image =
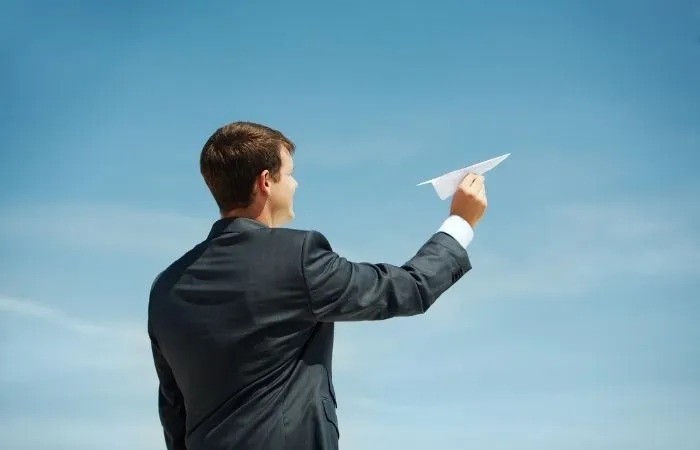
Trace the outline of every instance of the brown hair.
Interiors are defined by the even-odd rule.
[[[234,122],[217,129],[205,143],[200,156],[200,171],[221,212],[249,206],[253,199],[253,191],[255,179],[263,170],[269,170],[274,180],[278,180],[281,163],[280,151],[283,145],[293,155],[296,146],[279,131],[266,126],[250,122]]]

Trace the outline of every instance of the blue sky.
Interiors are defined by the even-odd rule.
[[[452,1],[332,4],[325,2],[280,2],[274,4],[120,2],[107,6],[90,2],[24,2],[4,1],[0,29],[2,65],[0,237],[0,321],[0,435],[11,450],[164,449],[157,416],[155,377],[144,332],[147,292],[157,271],[206,235],[217,213],[197,169],[200,148],[213,129],[232,120],[254,120],[279,128],[297,143],[297,220],[290,226],[322,230],[341,254],[356,260],[402,264],[446,217],[449,206],[419,181],[505,152],[513,155],[487,176],[489,208],[469,248],[474,268],[424,316],[381,322],[338,325],[334,365],[342,449],[445,448],[532,449],[697,449],[700,445],[700,295],[700,165],[700,5],[697,1],[525,2]]]

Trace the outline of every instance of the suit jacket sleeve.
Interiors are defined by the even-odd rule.
[[[185,418],[186,419],[184,402],[182,394],[176,383],[171,370],[167,362],[160,351],[157,343],[151,334],[151,347],[159,383],[158,398],[158,405],[160,420],[163,428],[165,441],[167,450],[186,450],[185,442],[186,426]]]
[[[383,263],[377,264],[351,262],[335,253],[326,238],[320,232],[310,231],[306,235],[302,248],[302,271],[307,288],[312,313],[319,321],[350,321],[379,320],[399,316],[410,316],[426,312],[439,296],[472,268],[466,251],[452,236],[442,232],[435,233],[418,251],[411,259],[401,266]]]

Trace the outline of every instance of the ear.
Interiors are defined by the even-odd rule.
[[[269,196],[271,191],[272,185],[272,181],[271,173],[267,170],[263,170],[258,176],[256,180],[256,185],[259,192],[265,196]]]

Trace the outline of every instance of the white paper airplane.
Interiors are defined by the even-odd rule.
[[[463,168],[420,183],[417,186],[428,184],[432,184],[441,200],[445,200],[456,192],[459,185],[467,175],[469,173],[474,173],[478,175],[482,175],[490,170],[494,168],[510,155],[510,153],[472,165],[468,167]]]

